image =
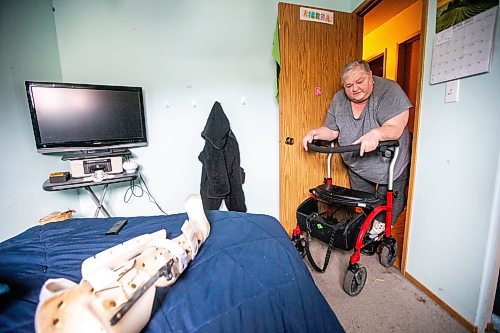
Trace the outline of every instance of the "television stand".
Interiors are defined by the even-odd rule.
[[[110,214],[104,206],[104,201],[107,189],[109,184],[114,184],[133,181],[138,178],[140,172],[136,171],[133,173],[127,173],[117,174],[114,178],[104,179],[98,183],[91,180],[87,180],[86,178],[71,178],[65,182],[61,183],[51,183],[48,178],[42,185],[43,190],[48,191],[56,191],[73,189],[84,188],[90,196],[96,207],[94,217],[98,217],[100,211],[106,217],[110,217]],[[95,186],[103,186],[102,193],[99,199],[92,189]]]
[[[75,160],[81,160],[97,158],[105,157],[122,156],[130,156],[131,154],[130,149],[104,149],[102,150],[83,150],[81,151],[68,153],[63,155],[62,158],[63,161],[70,160],[68,161]]]

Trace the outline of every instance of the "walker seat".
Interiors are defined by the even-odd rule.
[[[323,201],[328,204],[340,204],[365,208],[372,209],[378,206],[385,204],[385,198],[382,199],[373,194],[366,192],[347,188],[330,184],[322,184],[308,191],[317,197],[317,199]]]

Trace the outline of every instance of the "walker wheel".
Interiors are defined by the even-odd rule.
[[[380,254],[380,261],[381,265],[387,268],[392,267],[397,257],[398,250],[397,243],[395,242],[391,245],[383,244],[382,250]]]
[[[359,266],[352,270],[348,268],[344,281],[343,288],[346,293],[351,296],[355,296],[359,294],[363,288],[365,284],[367,276],[367,271],[365,267]]]

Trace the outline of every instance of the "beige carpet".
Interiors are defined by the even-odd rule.
[[[360,263],[367,269],[367,278],[365,286],[359,295],[354,297],[349,296],[343,291],[342,287],[351,252],[347,252],[335,249],[332,253],[328,267],[325,273],[319,273],[313,270],[306,258],[305,261],[310,270],[315,281],[343,326],[346,332],[413,332],[417,333],[444,332],[460,333],[468,331],[464,326],[408,280],[395,268],[385,268],[380,264],[378,254],[371,257],[362,255]],[[311,251],[318,264],[321,268],[326,251],[326,245],[313,239]]]

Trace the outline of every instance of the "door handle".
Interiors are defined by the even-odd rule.
[[[293,145],[294,143],[294,139],[290,137],[287,137],[285,141],[285,144],[289,145]]]

